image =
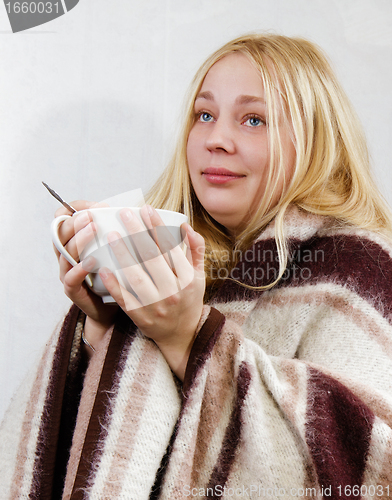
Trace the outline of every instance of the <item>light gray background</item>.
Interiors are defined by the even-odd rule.
[[[0,238],[1,252],[0,287],[0,418],[7,406],[13,392],[37,356],[49,335],[70,305],[58,280],[58,270],[49,235],[49,225],[58,206],[40,183],[44,180],[68,200],[83,199],[100,200],[125,191],[141,187],[145,192],[165,165],[173,144],[182,98],[189,82],[201,62],[215,49],[228,40],[245,32],[267,30],[283,34],[304,36],[321,45],[329,55],[346,91],[353,102],[365,128],[379,185],[387,199],[392,202],[391,154],[392,150],[392,1],[386,0],[80,0],[79,4],[67,14],[49,23],[18,34],[12,34],[3,2],[0,6]]]

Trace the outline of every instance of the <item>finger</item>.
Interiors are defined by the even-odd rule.
[[[127,230],[128,234],[135,234],[139,232],[146,232],[146,229],[140,220],[130,208],[126,208],[121,210],[119,214],[124,225]]]
[[[141,222],[135,215],[131,216],[126,210],[120,212],[120,215],[132,241],[132,245],[137,248],[138,256],[143,263],[160,293],[161,298],[167,297],[180,291],[176,275],[174,272],[175,267],[170,254],[170,250],[175,246],[175,241],[155,210],[151,211],[149,206],[144,206],[141,211],[142,218],[150,232],[147,232]],[[161,231],[162,238],[157,236],[157,230]],[[183,261],[187,264],[184,254],[182,256]],[[151,235],[155,232],[155,241]],[[159,246],[155,243],[159,240]],[[162,255],[162,251],[167,252]]]
[[[181,227],[185,229],[186,233],[187,246],[190,252],[187,256],[194,269],[199,272],[204,272],[205,241],[203,237],[198,233],[187,223],[183,223]]]
[[[149,231],[149,233],[159,248],[162,254],[164,254],[168,252],[172,249],[178,245],[174,237],[168,228],[164,223],[158,213],[152,206],[146,205],[140,211],[142,219],[146,226]]]
[[[146,238],[143,239],[144,233],[141,233],[134,236],[134,241],[139,250],[142,245],[138,245],[139,240],[145,245],[145,251],[142,257],[147,267],[150,263],[150,260],[161,254],[163,257],[170,270],[175,273],[175,268],[170,251],[178,245],[175,238],[168,227],[164,223],[156,210],[148,204],[141,208],[140,213],[144,223],[148,230],[148,235],[155,244],[151,246],[151,241],[145,242]],[[157,248],[158,251],[155,255],[153,249]],[[164,274],[161,279],[165,279]]]
[[[149,215],[147,205],[141,209],[141,216],[145,225],[140,220],[130,209],[125,209],[120,212],[120,216],[128,233],[131,237],[132,246],[136,247],[142,261],[144,262],[148,260],[159,256],[162,252],[157,243],[154,239],[153,230],[156,229]],[[156,223],[161,225],[160,229],[166,229],[158,214],[156,214],[157,218]],[[150,231],[146,231],[146,226],[147,228]]]
[[[189,224],[183,223],[181,226],[181,230],[186,246],[186,256],[180,246],[175,247],[170,253],[175,266],[175,272],[178,278],[180,288],[182,289],[186,287],[191,283],[195,276],[204,279],[204,263],[205,245],[204,238],[199,234],[195,232]]]
[[[64,256],[60,255],[59,258],[59,277],[61,282],[64,283],[65,276],[73,267],[65,258]]]
[[[108,242],[113,253],[121,268],[121,272],[125,277],[132,290],[137,294],[140,302],[144,305],[151,303],[159,299],[159,294],[157,288],[151,278],[135,260],[130,253],[119,233],[114,232],[108,234]]]
[[[59,226],[58,231],[58,235],[61,242],[65,246],[69,242],[76,232],[80,230],[88,224],[93,220],[91,214],[87,211],[83,211],[83,212],[67,219]]]
[[[146,263],[153,259],[158,258],[161,254],[160,250],[146,228],[135,214],[129,209],[120,210],[120,215],[129,237],[127,239],[132,246],[136,251],[140,263],[141,262]]]
[[[86,277],[93,268],[96,262],[94,258],[90,256],[82,262],[75,266],[70,268],[68,272],[65,274],[63,282],[67,295],[75,295],[79,290],[82,286]]]
[[[90,291],[85,282],[87,275],[96,264],[96,260],[90,256],[81,263],[71,268],[64,278],[64,292],[75,304],[84,304],[85,307],[92,306],[96,309],[102,306],[102,298]]]
[[[144,266],[147,270],[151,280],[158,291],[160,300],[176,294],[180,289],[180,287],[175,269],[176,267],[169,252],[166,256],[170,260],[171,264],[169,267],[164,257],[160,253],[157,257],[153,257],[146,253],[146,257],[143,263]],[[190,267],[188,263],[183,255],[186,265]],[[152,303],[150,297],[148,297],[148,303]],[[142,303],[146,302],[143,298]]]
[[[192,281],[194,272],[181,249],[178,245],[176,247],[174,240],[170,237],[169,242],[163,249],[168,251],[163,256],[155,242],[136,215],[129,210],[121,210],[120,214],[127,231],[131,235],[132,244],[138,251],[138,256],[147,270],[159,293],[160,300],[161,299],[177,294],[181,287],[177,279],[179,266],[181,267],[182,281],[186,286]],[[144,221],[149,229],[158,229],[164,231],[167,229],[156,212],[151,218],[148,212],[151,207],[147,206],[142,208],[142,214]],[[144,304],[153,302],[153,294],[146,294],[142,296],[137,291],[140,301]]]
[[[172,233],[173,229],[177,231],[177,228],[167,227],[162,220],[158,213],[153,207],[147,205],[141,208],[141,215],[146,226],[149,230],[151,236],[159,248],[165,259],[168,265],[176,275],[175,267],[173,263],[173,249],[177,249],[174,253],[178,255],[182,262],[182,253],[181,243],[183,239],[182,232],[181,233],[182,238],[181,242],[177,242],[175,237]]]
[[[94,202],[87,208],[105,208],[110,207],[110,205],[104,202]]]
[[[141,214],[144,222],[149,229],[161,251],[166,253],[164,255],[166,261],[174,274],[177,278],[176,283],[178,290],[185,288],[191,283],[194,277],[195,271],[192,265],[192,254],[189,248],[189,241],[187,249],[189,254],[188,259],[184,253],[182,246],[178,244],[168,228],[164,224],[157,211],[147,205],[141,209]],[[171,294],[175,293],[169,281],[164,290],[165,296],[169,295],[168,290]],[[189,225],[181,226],[181,234],[183,240],[187,235],[186,226],[191,230]],[[202,250],[202,258],[204,261],[204,241],[199,234],[201,239],[197,243],[203,245]],[[196,238],[197,241],[197,236],[191,237],[192,241]]]
[[[78,261],[80,256],[88,243],[90,243],[94,238],[96,234],[97,229],[95,223],[91,222],[84,227],[76,233],[74,237],[69,241],[65,247],[67,251],[74,259],[74,260]]]
[[[127,312],[140,308],[142,305],[137,298],[122,287],[119,283],[117,279],[111,271],[107,268],[102,268],[99,270],[99,274],[104,285],[109,293],[122,309]]]
[[[115,257],[119,264],[121,269],[125,269],[132,266],[136,266],[137,263],[129,251],[121,235],[117,232],[112,232],[107,235],[108,242],[113,253],[114,253]]]

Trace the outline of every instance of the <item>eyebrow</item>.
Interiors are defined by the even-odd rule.
[[[252,103],[260,103],[264,105],[266,104],[266,100],[262,98],[257,96],[247,95],[241,95],[236,98],[235,103],[240,105]],[[196,100],[199,99],[205,99],[210,101],[214,101],[215,100],[213,94],[209,91],[203,91],[205,92],[201,92],[197,95]]]
[[[262,98],[257,96],[247,95],[239,95],[241,96],[237,97],[235,102],[238,104],[239,104],[260,103],[265,105],[266,103],[265,99]]]

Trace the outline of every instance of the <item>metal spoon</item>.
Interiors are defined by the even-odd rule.
[[[42,180],[42,184],[46,187],[50,194],[60,202],[63,206],[69,210],[72,214],[76,212],[77,210],[75,209],[66,202],[52,189],[44,182]]]
[[[61,198],[58,194],[45,183],[42,180],[42,183],[47,189],[51,195],[55,198],[66,208],[73,214],[74,213],[78,211],[75,209]],[[88,274],[85,279],[91,289],[93,287],[93,283],[92,279],[91,274]],[[98,244],[98,241],[96,237],[95,235],[95,239]],[[99,248],[99,243],[98,246]]]

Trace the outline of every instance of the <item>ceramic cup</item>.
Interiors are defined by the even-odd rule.
[[[120,234],[136,262],[142,264],[147,260],[143,255],[152,255],[148,247],[154,247],[153,240],[140,215],[140,207],[130,207],[133,213],[139,218],[145,230],[130,236],[126,230],[119,214],[124,207],[106,207],[102,208],[94,208],[77,212],[74,216],[89,211],[97,227],[97,233],[94,240],[90,241],[80,254],[80,262],[89,256],[96,258],[96,265],[86,278],[86,282],[93,292],[102,297],[104,303],[115,302],[103,284],[98,272],[101,267],[107,267],[114,273],[122,286],[132,292],[124,277],[121,269],[108,243],[107,234],[115,230]],[[165,227],[160,226],[154,229],[154,233],[159,242],[159,246],[163,254],[175,247],[182,244],[182,237],[180,227],[182,223],[187,222],[187,217],[183,214],[171,211],[156,209],[159,215],[164,223]],[[58,231],[61,223],[72,216],[64,215],[54,219],[51,225],[51,234],[53,242],[58,251],[70,262],[74,267],[77,263],[60,242]],[[142,248],[146,249],[145,253]]]

